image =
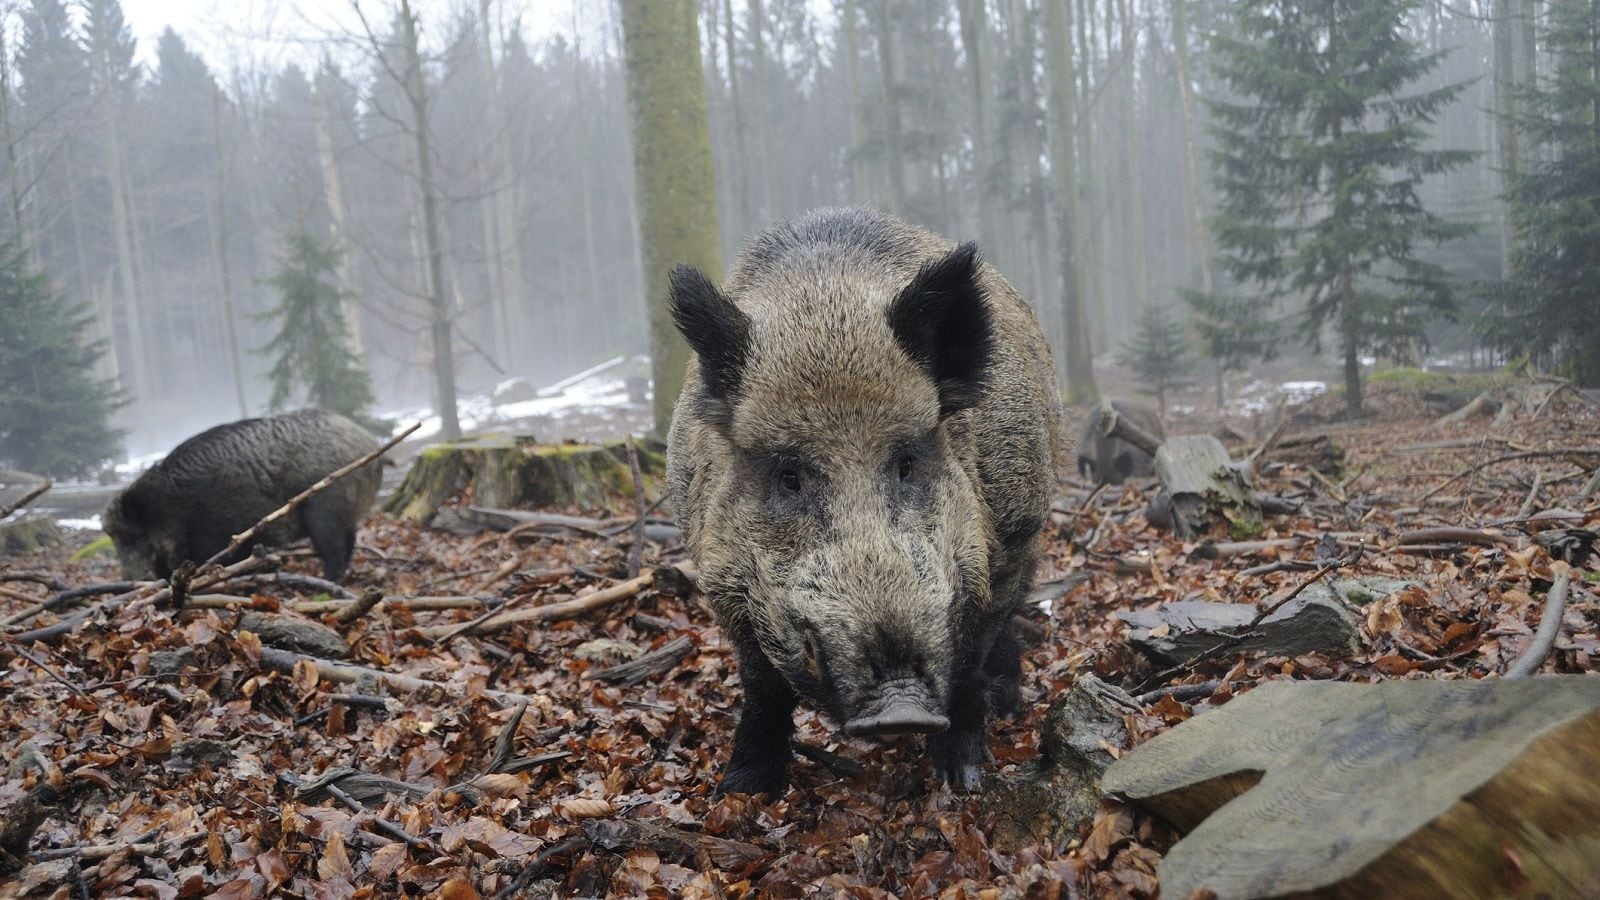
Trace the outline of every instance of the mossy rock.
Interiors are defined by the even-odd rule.
[[[432,446],[421,452],[384,510],[400,519],[427,523],[442,506],[471,487],[475,506],[533,509],[574,506],[600,508],[631,501],[633,486],[626,443],[544,445],[525,435],[490,434]],[[665,447],[649,440],[637,440],[636,445],[647,492],[655,494],[665,470]]]
[[[41,549],[59,546],[64,538],[54,519],[46,515],[27,515],[12,521],[0,523],[0,555],[19,555]]]

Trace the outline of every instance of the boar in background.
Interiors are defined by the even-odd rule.
[[[351,420],[326,410],[310,409],[219,425],[186,440],[111,501],[102,517],[105,531],[114,541],[126,578],[167,578],[183,561],[203,562],[227,547],[233,538],[325,476],[380,447],[374,436]],[[258,539],[262,546],[281,546],[308,535],[329,580],[342,578],[354,550],[356,529],[374,501],[381,479],[380,461],[374,460],[307,500],[292,515],[268,528]]]

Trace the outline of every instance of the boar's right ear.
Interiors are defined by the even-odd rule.
[[[889,322],[900,347],[932,377],[938,388],[942,417],[974,405],[981,399],[993,348],[991,316],[978,281],[980,261],[975,243],[963,243],[946,257],[927,264],[887,308]]]
[[[699,369],[703,390],[696,412],[707,423],[727,426],[731,421],[731,402],[737,395],[743,370],[748,360],[751,341],[751,322],[748,316],[712,284],[704,274],[690,266],[678,265],[670,273],[672,315],[678,328],[699,359]]]

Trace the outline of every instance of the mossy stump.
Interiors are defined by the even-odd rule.
[[[535,509],[573,506],[599,508],[632,503],[633,483],[625,440],[601,444],[540,444],[528,435],[491,434],[430,446],[417,457],[399,488],[385,505],[386,513],[407,521],[429,522],[441,506],[470,489],[473,503],[482,507]],[[655,494],[665,470],[665,453],[662,444],[642,439],[635,442],[648,493]]]
[[[59,546],[62,542],[63,536],[54,519],[49,516],[40,514],[29,514],[8,522],[0,523],[0,555],[19,555],[41,549]]]

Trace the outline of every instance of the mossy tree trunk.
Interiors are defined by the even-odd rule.
[[[665,435],[681,385],[689,351],[671,320],[667,287],[670,268],[679,263],[695,266],[716,280],[722,270],[707,108],[694,0],[622,0],[621,10],[644,281],[647,298],[654,392],[653,407],[656,434]]]

